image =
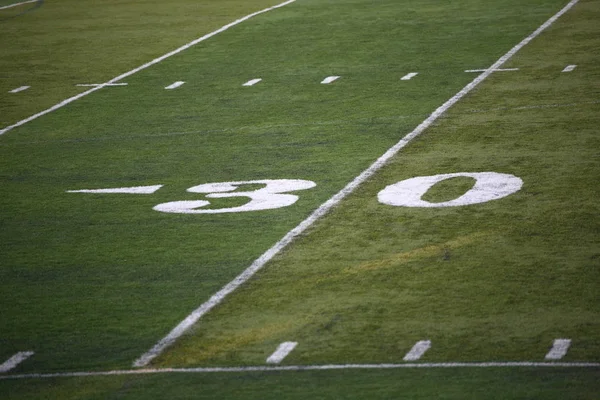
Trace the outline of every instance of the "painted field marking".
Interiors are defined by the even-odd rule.
[[[0,365],[0,373],[4,373],[9,371],[15,368],[19,364],[25,360],[33,355],[35,353],[32,351],[26,351],[24,352],[19,352],[17,353]]]
[[[545,359],[548,360],[557,360],[561,359],[566,355],[569,348],[571,344],[571,339],[555,339],[552,347],[550,351],[546,354]]]
[[[267,358],[266,362],[270,364],[279,364],[290,352],[294,350],[298,343],[296,342],[282,342],[273,354]]]
[[[341,77],[339,76],[331,76],[327,77],[321,81],[321,84],[329,84],[335,81]]]
[[[120,75],[110,80],[103,86],[97,86],[90,89],[77,95],[64,100],[57,104],[45,110],[35,114],[12,125],[6,127],[0,130],[0,135],[34,120],[44,115],[48,114],[61,108],[98,90],[102,88],[107,84],[112,84],[154,65],[195,45],[231,28],[256,16],[288,5],[293,3],[297,0],[288,0],[277,5],[252,13],[234,21],[212,32],[190,42],[176,49],[134,69]]]
[[[406,80],[410,80],[414,77],[418,75],[418,73],[416,72],[412,72],[402,77],[401,80],[406,81]]]
[[[404,361],[415,361],[420,359],[431,346],[431,340],[423,340],[416,343],[407,354],[403,358]]]
[[[22,86],[17,88],[16,88],[10,91],[10,93],[17,93],[23,91],[24,91],[30,88],[30,86]]]
[[[249,80],[249,81],[243,84],[243,86],[252,86],[258,83],[263,80],[261,78],[257,78],[255,79]]]
[[[165,87],[165,89],[170,90],[176,89],[177,88],[181,86],[186,82],[182,81],[177,81],[172,84]]]
[[[99,86],[103,87],[114,86],[126,86],[129,84],[127,83],[104,83],[102,84],[76,84],[76,86],[81,87],[95,87]]]
[[[573,7],[580,0],[571,0],[568,4],[528,36],[501,57],[496,62],[437,109],[411,132],[389,149],[370,166],[342,189],[318,208],[308,217],[265,252],[240,274],[192,312],[149,350],[134,361],[133,366],[138,367],[144,367],[171,345],[204,315],[221,302],[231,293],[247,281],[277,254],[345,198],[380,169],[403,148],[424,131],[449,109],[505,63],[520,50],[550,26],[559,18]]]
[[[499,68],[495,69],[491,72],[502,72],[513,71],[517,71],[520,69],[518,68],[507,68],[505,69]],[[479,72],[485,72],[488,70],[484,69],[475,69],[471,70],[465,70],[464,72],[470,73]]]
[[[563,72],[571,72],[578,66],[576,65],[569,65],[565,67],[562,71]]]
[[[104,194],[152,194],[159,190],[164,185],[154,185],[150,186],[126,187],[121,188],[95,189],[71,190],[65,191],[68,193],[81,193]]]
[[[8,5],[0,7],[0,10],[5,9],[11,8],[26,4],[38,2],[40,0],[30,0],[22,2],[21,2]]]
[[[40,373],[5,375],[0,375],[0,380],[35,379],[46,379],[70,377],[87,377],[133,375],[142,375],[176,373],[221,373],[293,371],[312,371],[358,369],[441,369],[464,368],[595,368],[600,368],[600,362],[575,363],[554,362],[450,362],[448,363],[427,363],[377,364],[347,364],[276,366],[217,367],[193,368],[177,368],[143,369],[100,371],[53,373]]]

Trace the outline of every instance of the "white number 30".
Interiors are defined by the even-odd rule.
[[[194,214],[212,214],[245,212],[280,208],[292,205],[298,200],[298,196],[286,193],[296,191],[309,189],[316,186],[315,182],[305,180],[279,179],[277,180],[260,180],[202,184],[186,189],[189,193],[205,193],[207,198],[221,198],[244,197],[250,198],[250,201],[242,206],[216,209],[202,209],[211,203],[205,200],[183,201],[176,201],[164,203],[154,206],[154,210],[167,213]],[[267,186],[256,190],[248,191],[236,191],[241,185],[260,184]]]

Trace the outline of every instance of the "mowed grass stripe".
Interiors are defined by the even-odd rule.
[[[597,0],[581,3],[506,66],[527,68],[527,73],[496,74],[430,130],[344,202],[248,284],[205,318],[192,333],[157,360],[160,366],[227,365],[256,365],[275,344],[291,339],[303,345],[284,361],[291,364],[316,364],[336,362],[398,362],[415,341],[427,336],[436,345],[424,355],[423,362],[456,361],[542,360],[555,337],[569,337],[573,341],[565,360],[597,361],[600,357],[598,329],[598,277],[597,187],[594,183],[600,168],[594,154],[597,148],[597,91],[592,83],[597,73],[597,56],[592,50],[598,43],[594,21],[600,9]],[[493,171],[518,175],[525,183],[523,189],[510,197],[481,205],[431,210],[388,207],[377,202],[377,193],[388,185],[410,177],[459,172]],[[431,191],[429,201],[448,201],[466,191],[463,180]],[[575,77],[561,74],[566,58],[587,66],[589,73]],[[543,104],[580,103],[580,108],[560,112]],[[579,51],[572,55],[575,37]],[[468,113],[475,108],[490,112]]]

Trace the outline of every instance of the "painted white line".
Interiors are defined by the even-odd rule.
[[[571,344],[571,339],[555,339],[552,347],[550,351],[546,354],[545,359],[548,360],[557,360],[561,359],[566,355],[569,348]]]
[[[578,66],[576,65],[569,65],[565,67],[562,71],[563,72],[571,72]]]
[[[431,340],[424,340],[416,343],[408,353],[404,356],[403,361],[415,361],[420,359],[431,346]]]
[[[177,368],[143,369],[100,371],[80,372],[48,373],[41,373],[6,375],[0,375],[0,380],[23,379],[45,379],[71,377],[86,377],[132,375],[162,374],[173,373],[231,373],[248,372],[299,371],[341,370],[350,369],[436,369],[469,368],[600,368],[600,362],[575,363],[553,362],[481,362],[477,363],[461,362],[449,363],[413,363],[391,364],[342,364],[294,366],[258,366],[236,367]]]
[[[27,351],[25,352],[19,352],[17,353],[0,365],[0,373],[4,373],[9,371],[15,368],[19,364],[34,354],[34,351]]]
[[[252,86],[258,83],[263,80],[260,78],[256,78],[258,79],[253,79],[243,84],[243,86]]]
[[[22,86],[20,87],[19,87],[10,91],[10,93],[17,93],[23,91],[24,91],[30,88],[30,86]]]
[[[380,169],[403,148],[432,124],[449,109],[493,73],[495,69],[499,68],[527,44],[555,22],[559,18],[574,6],[580,0],[571,0],[566,6],[494,63],[487,71],[479,75],[470,83],[436,110],[410,133],[404,137],[345,187],[318,208],[308,217],[265,252],[237,277],[226,285],[190,314],[150,349],[134,362],[133,366],[140,367],[145,366],[172,344],[204,315],[221,302],[231,293],[248,280],[277,254],[328,212]]]
[[[195,45],[250,19],[261,14],[280,8],[295,2],[297,0],[288,0],[277,5],[250,14],[224,26],[212,32],[186,44],[172,51],[141,66],[120,75],[107,82],[107,84],[115,83],[138,72],[163,61],[168,58],[181,52]],[[75,96],[69,98],[47,109],[0,130],[0,135],[34,120],[42,116],[57,110],[100,89],[105,86],[97,86]]]
[[[165,87],[165,89],[170,90],[176,89],[177,88],[181,86],[186,82],[182,81],[177,81],[172,84]]]
[[[26,4],[38,2],[40,0],[30,0],[22,2],[21,2],[8,5],[0,7],[0,10],[5,9],[11,8]]]
[[[401,80],[406,81],[406,80],[410,80],[414,77],[418,75],[418,73],[416,72],[412,72],[402,77]]]
[[[495,69],[491,72],[502,72],[513,71],[517,71],[520,69],[518,68],[509,68],[505,69],[497,68],[499,69]],[[465,70],[464,72],[472,73],[475,72],[485,72],[488,70],[486,69],[475,69],[471,70]]]
[[[270,364],[278,364],[297,346],[298,342],[282,342],[273,354],[267,358],[266,362]]]
[[[82,193],[105,194],[152,194],[159,190],[164,185],[154,185],[150,186],[126,187],[121,188],[95,189],[71,190],[65,191],[68,193]]]
[[[84,87],[95,87],[100,86],[104,87],[111,86],[126,86],[129,84],[127,83],[104,83],[102,84],[78,84],[75,86]]]
[[[329,84],[335,81],[341,77],[339,76],[330,76],[322,80],[321,83],[322,84]]]

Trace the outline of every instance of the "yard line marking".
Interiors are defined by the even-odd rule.
[[[493,72],[500,72],[513,71],[517,71],[520,69],[518,68],[507,68],[505,69],[499,68],[495,69],[494,68]],[[473,72],[483,72],[488,71],[485,69],[474,69],[470,70],[465,70],[464,72],[472,73]]]
[[[256,78],[258,79],[253,79],[243,84],[243,86],[252,86],[258,83],[263,80],[260,78]]]
[[[176,89],[177,88],[181,86],[186,82],[182,81],[177,81],[172,84],[165,87],[165,89],[170,90]]]
[[[193,46],[229,29],[258,15],[286,6],[295,2],[297,0],[288,0],[279,4],[247,15],[216,30],[182,46],[141,66],[120,75],[108,81],[107,84],[112,84],[117,82],[138,72],[156,64]],[[6,127],[0,130],[0,136],[11,130],[34,120],[42,116],[57,110],[100,89],[105,86],[97,86],[75,96],[69,98],[45,110],[35,114],[12,125]]]
[[[408,353],[404,356],[403,361],[415,361],[420,359],[431,346],[431,340],[423,340],[416,343]]]
[[[561,359],[566,355],[569,348],[571,344],[571,339],[555,339],[552,347],[550,351],[546,354],[545,359],[548,360],[557,360]]]
[[[17,93],[23,91],[24,91],[30,88],[30,86],[22,86],[20,87],[19,87],[10,91],[10,93]]]
[[[76,84],[76,86],[83,87],[92,87],[101,86],[105,87],[106,86],[126,86],[129,84],[127,83],[104,83],[102,84]]]
[[[401,80],[410,80],[414,77],[418,75],[418,73],[416,72],[412,72],[402,77]]]
[[[69,190],[65,191],[68,193],[84,193],[107,194],[152,194],[159,190],[164,185],[151,185],[153,186],[148,186],[126,187],[120,188],[98,189]]]
[[[171,345],[204,315],[221,302],[231,293],[248,280],[277,254],[291,243],[294,239],[305,231],[380,169],[403,148],[432,124],[449,109],[505,63],[522,48],[535,38],[575,5],[580,0],[571,0],[567,5],[532,33],[499,59],[487,70],[478,76],[436,110],[410,133],[393,146],[370,166],[340,191],[324,203],[303,221],[289,232],[256,260],[244,271],[191,313],[150,349],[132,364],[136,367],[144,367]]]
[[[0,10],[5,9],[11,8],[26,4],[30,3],[34,3],[40,1],[38,0],[30,0],[22,2],[21,2],[8,5],[0,7]]]
[[[571,72],[578,66],[576,65],[569,65],[565,67],[562,71],[563,72]]]
[[[311,371],[357,369],[424,369],[447,368],[600,368],[600,362],[510,362],[449,362],[447,363],[427,363],[375,364],[347,364],[276,366],[219,367],[179,368],[141,369],[101,371],[77,372],[49,373],[39,373],[7,375],[0,375],[0,380],[23,379],[46,379],[70,377],[86,377],[132,375],[162,374],[173,373],[222,373],[292,371]]]
[[[330,76],[321,81],[321,84],[329,84],[335,81],[341,77],[339,76]]]
[[[0,373],[4,373],[9,371],[15,368],[19,364],[34,354],[34,351],[26,351],[24,352],[19,352],[17,353],[0,365]]]
[[[278,347],[274,353],[269,357],[267,358],[266,362],[270,364],[278,364],[297,346],[298,342],[282,342]]]

